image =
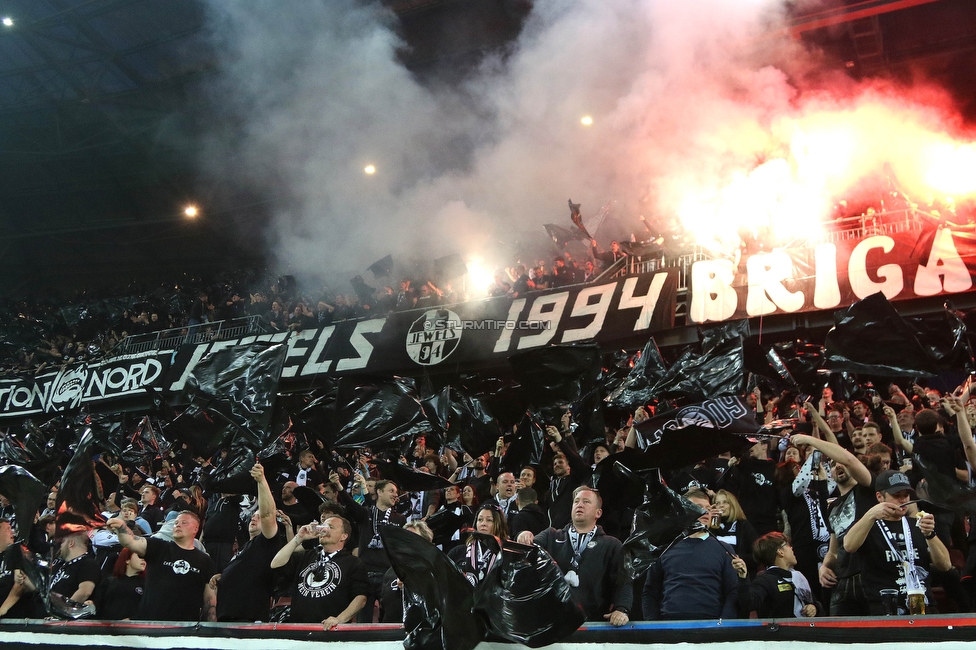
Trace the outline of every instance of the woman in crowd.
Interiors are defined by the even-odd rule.
[[[112,576],[101,581],[96,588],[91,601],[95,604],[97,618],[104,620],[130,620],[135,617],[142,597],[145,580],[146,560],[125,547],[120,553],[115,565]]]
[[[457,485],[448,486],[444,491],[444,502],[438,512],[450,512],[458,517],[456,524],[452,524],[452,528],[456,527],[451,534],[449,540],[442,545],[443,550],[447,552],[451,549],[461,544],[461,540],[460,531],[471,527],[474,515],[473,508],[462,503],[461,498],[461,488]]]
[[[750,575],[756,575],[756,565],[752,552],[753,544],[758,537],[754,528],[747,519],[737,498],[729,491],[721,489],[716,492],[713,503],[721,512],[721,517],[717,527],[713,527],[710,531],[717,539],[734,547],[737,555],[745,560]]]
[[[453,548],[448,554],[465,576],[475,586],[483,580],[500,555],[500,546],[508,537],[507,525],[501,511],[497,505],[486,503],[477,512],[475,520],[475,531],[484,535],[490,535],[494,537],[497,543],[497,551],[488,543],[478,539],[476,535],[470,535],[465,545]]]
[[[462,490],[461,494],[462,504],[472,509],[477,508],[479,503],[476,491],[473,486],[465,485]]]

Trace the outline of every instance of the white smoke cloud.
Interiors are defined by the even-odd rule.
[[[669,216],[679,209],[689,191],[707,192],[754,168],[762,159],[789,154],[789,138],[776,136],[777,119],[798,112],[798,81],[819,62],[789,37],[769,37],[782,24],[778,0],[537,0],[509,57],[490,59],[460,87],[424,86],[398,62],[394,18],[377,5],[345,0],[322,2],[226,2],[212,1],[212,23],[223,75],[217,98],[244,121],[208,151],[273,198],[274,225],[267,242],[282,265],[306,276],[360,269],[391,251],[400,258],[483,253],[496,241],[512,241],[514,232],[540,228],[546,222],[568,223],[567,197],[583,203],[586,216],[612,198],[621,217]],[[582,115],[593,115],[593,127],[580,126]],[[377,165],[376,175],[363,174],[365,164]]]

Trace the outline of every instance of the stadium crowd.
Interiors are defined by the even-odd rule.
[[[206,335],[216,322],[235,322],[251,316],[259,320],[253,326],[265,332],[292,331],[324,326],[338,321],[367,318],[396,311],[468,301],[470,295],[455,285],[460,278],[437,278],[433,272],[417,273],[402,277],[395,285],[371,287],[360,276],[351,280],[352,290],[341,291],[331,287],[303,288],[292,275],[276,276],[249,270],[213,279],[188,278],[182,283],[166,283],[155,287],[133,286],[117,289],[88,290],[71,296],[34,297],[0,302],[0,376],[36,374],[69,364],[95,360],[113,352],[128,337],[174,330],[180,335],[199,332]],[[594,280],[602,269],[626,254],[615,241],[606,253],[593,240],[589,254],[577,260],[567,251],[548,262],[545,258],[497,270],[487,291],[487,296],[512,296]]]
[[[969,496],[976,459],[972,428],[976,421],[967,383],[948,395],[916,385],[889,385],[884,397],[866,387],[863,400],[834,401],[829,388],[815,401],[798,402],[791,394],[769,395],[756,391],[744,397],[758,423],[794,418],[795,426],[757,438],[743,438],[742,449],[664,473],[662,480],[704,513],[636,580],[626,570],[624,542],[632,532],[634,513],[594,486],[597,463],[638,443],[634,425],[651,416],[651,407],[643,407],[595,443],[576,444],[577,425],[570,410],[546,426],[547,447],[540,463],[523,465],[501,437],[492,452],[476,457],[427,446],[427,437],[418,437],[399,462],[448,480],[445,489],[409,492],[378,474],[374,455],[362,448],[342,456],[320,445],[305,446],[290,438],[289,466],[267,471],[259,462],[249,470],[254,489],[239,495],[205,490],[207,476],[228,461],[229,449],[205,459],[178,445],[139,465],[103,454],[94,459],[105,525],[84,530],[56,526],[57,485],[38,514],[28,544],[32,553],[51,560],[50,597],[87,604],[94,618],[163,621],[286,621],[322,624],[327,630],[348,622],[402,622],[402,590],[380,534],[384,526],[403,526],[437,545],[473,585],[483,581],[500,557],[490,538],[538,545],[552,556],[590,620],[622,625],[634,620],[764,617],[860,616],[913,611],[924,601],[927,612],[971,612],[976,548],[965,507],[922,512],[921,498],[938,504],[948,491]],[[42,590],[4,554],[0,574],[0,617],[43,617]],[[10,501],[0,496],[0,548],[14,545],[18,526]]]

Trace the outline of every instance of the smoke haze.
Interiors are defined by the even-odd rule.
[[[568,224],[567,197],[582,203],[585,217],[613,198],[618,218],[718,215],[727,215],[729,185],[751,192],[764,183],[798,183],[800,194],[770,200],[773,209],[803,204],[811,214],[825,209],[830,197],[814,197],[812,187],[839,192],[846,181],[818,170],[831,164],[815,137],[809,151],[797,144],[797,134],[827,113],[855,115],[884,141],[908,120],[930,135],[952,129],[941,111],[912,107],[880,124],[873,120],[904,100],[882,89],[859,88],[843,75],[825,72],[820,58],[789,37],[768,37],[782,24],[778,0],[537,0],[508,56],[492,55],[460,85],[423,85],[399,62],[395,18],[378,4],[338,0],[323,2],[213,2],[210,20],[223,74],[215,98],[236,121],[210,143],[207,156],[272,199],[274,220],[266,241],[282,268],[309,277],[360,271],[390,251],[399,259],[448,255],[488,255],[490,265],[512,264],[515,251],[492,258],[488,252],[512,243],[517,233],[552,222]],[[860,155],[858,169],[879,163]],[[591,128],[579,124],[583,115],[594,117]],[[375,176],[362,172],[367,163],[377,166]],[[936,105],[945,105],[938,94],[927,96]],[[764,169],[772,158],[782,163]]]

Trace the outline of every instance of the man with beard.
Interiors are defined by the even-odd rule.
[[[572,591],[582,605],[588,621],[608,620],[613,626],[623,626],[629,622],[629,614],[633,599],[632,581],[624,566],[623,546],[619,540],[607,535],[596,523],[602,513],[602,499],[596,490],[587,486],[581,486],[574,491],[571,515],[572,521],[561,529],[549,528],[536,535],[524,530],[516,540],[522,544],[534,544],[547,551],[559,567]]]
[[[169,621],[199,621],[209,580],[214,574],[214,563],[207,554],[195,548],[194,541],[200,529],[200,517],[192,512],[186,511],[179,514],[173,522],[172,542],[154,537],[147,538],[135,537],[123,519],[114,518],[107,521],[106,526],[117,534],[121,545],[147,560],[145,592],[140,605],[138,618],[142,620]]]
[[[273,577],[271,562],[284,543],[278,536],[279,529],[275,515],[273,495],[265,477],[263,466],[256,462],[250,472],[258,487],[257,510],[251,518],[248,529],[249,540],[244,546],[230,561],[222,573],[214,575],[210,581],[210,589],[217,595],[216,620],[223,622],[230,621],[251,622],[268,620],[273,587]]]
[[[552,474],[548,491],[543,499],[542,507],[548,514],[550,525],[555,528],[564,528],[571,520],[570,511],[572,506],[576,488],[580,487],[587,475],[587,469],[576,448],[570,441],[568,434],[569,428],[568,419],[564,418],[562,434],[555,426],[547,426],[546,430],[555,454],[552,461]]]
[[[89,599],[100,577],[98,564],[94,556],[89,553],[89,541],[85,531],[70,533],[62,537],[59,550],[59,562],[52,568],[51,592],[59,594],[65,598],[80,603]]]
[[[829,612],[831,616],[868,615],[867,606],[861,578],[861,564],[858,559],[844,550],[843,538],[853,523],[865,513],[876,501],[871,487],[873,479],[868,469],[851,453],[838,445],[804,435],[794,435],[790,441],[797,447],[808,446],[819,451],[830,460],[832,477],[836,483],[839,495],[828,508],[826,521],[830,534],[828,550],[819,569],[820,585],[825,589],[831,589]]]
[[[351,523],[342,517],[334,516],[317,526],[309,525],[303,526],[292,540],[278,551],[271,563],[272,569],[291,565],[296,575],[295,585],[292,591],[290,622],[295,623],[321,622],[325,630],[335,630],[339,624],[350,622],[367,603],[367,586],[366,571],[360,560],[343,548],[351,532]],[[319,548],[304,550],[302,543],[317,536],[320,544]]]

